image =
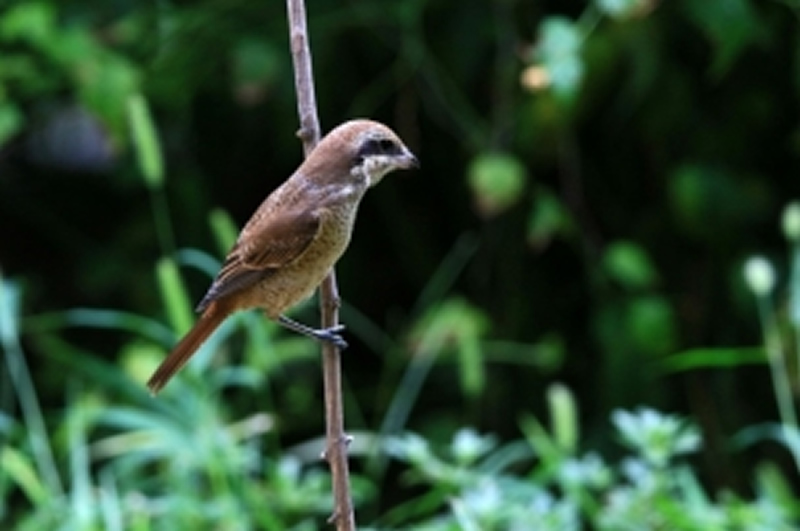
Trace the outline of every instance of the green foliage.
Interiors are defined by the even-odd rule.
[[[504,212],[519,199],[524,188],[527,179],[524,166],[512,155],[497,153],[479,155],[471,162],[468,172],[468,181],[476,200],[478,210],[485,216],[492,216]]]
[[[766,36],[758,12],[751,3],[746,0],[713,0],[701,3],[688,1],[684,2],[687,13],[708,35],[715,48],[715,58],[711,68],[712,74],[718,76],[726,73],[739,56],[750,46],[765,40]]]
[[[136,152],[139,169],[148,187],[156,189],[162,187],[164,176],[163,162],[159,145],[157,132],[145,100],[141,94],[132,94],[128,100],[127,105],[133,146]]]
[[[794,202],[784,208],[782,223],[785,235],[790,246],[789,258],[790,262],[787,295],[788,312],[777,312],[773,307],[773,298],[777,282],[775,270],[770,261],[762,256],[751,257],[745,263],[743,269],[744,281],[754,295],[762,329],[765,358],[770,370],[774,394],[781,422],[774,426],[761,426],[753,429],[758,438],[774,438],[784,445],[792,455],[796,468],[800,472],[800,425],[796,405],[796,389],[800,388],[800,344],[797,340],[800,335],[800,323],[797,318],[798,296],[800,291],[800,240],[794,238],[793,218],[797,206]]]
[[[800,379],[800,225],[797,204],[788,205],[780,219],[786,242],[775,236],[779,208],[796,193],[798,138],[796,121],[798,2],[597,0],[580,3],[472,2],[457,4],[416,0],[337,3],[309,0],[310,31],[323,130],[349,117],[369,116],[393,125],[423,161],[421,172],[388,180],[366,198],[352,244],[337,270],[350,346],[343,359],[359,524],[382,529],[790,529],[799,521],[796,484],[800,447],[796,408]],[[301,157],[284,5],[279,2],[170,2],[5,1],[0,17],[0,256],[5,276],[0,284],[0,438],[0,520],[14,529],[320,529],[330,513],[329,477],[319,458],[323,430],[317,348],[310,341],[286,334],[256,312],[237,315],[224,325],[157,399],[148,396],[142,384],[193,318],[192,310],[249,213],[296,166]],[[297,309],[299,319],[314,323],[311,306]],[[105,164],[73,164],[98,154]]]
[[[0,145],[4,143],[14,135],[21,130],[23,123],[23,116],[17,106],[0,100]]]
[[[135,93],[140,84],[140,71],[127,58],[106,48],[100,40],[80,26],[62,24],[59,18],[56,4],[44,1],[17,2],[0,17],[0,44],[19,48],[0,76],[1,94],[22,100],[69,87],[86,107],[101,117],[113,137],[119,144],[125,136],[126,120],[125,111],[127,99]],[[2,139],[7,139],[24,124],[17,117],[15,129],[9,129]]]
[[[746,502],[727,492],[717,497],[707,495],[693,470],[680,461],[681,456],[695,452],[702,442],[696,427],[677,417],[642,408],[636,412],[614,411],[613,421],[621,441],[629,452],[617,463],[609,463],[593,451],[582,455],[559,444],[555,438],[531,419],[523,422],[529,446],[512,443],[502,447],[492,438],[465,428],[455,434],[449,446],[439,452],[423,439],[413,434],[389,439],[386,446],[393,456],[410,467],[408,482],[430,484],[430,490],[402,510],[406,518],[414,516],[414,529],[445,530],[479,529],[484,530],[504,529],[577,530],[586,527],[605,530],[652,529],[698,530],[705,529],[791,529],[798,514],[797,502],[782,496],[787,483],[767,467],[763,468],[756,501]],[[421,517],[431,513],[439,515],[430,520]],[[518,474],[521,467],[530,469],[526,474]],[[388,521],[389,527],[395,528],[399,522]]]
[[[657,273],[643,249],[631,242],[616,242],[608,245],[603,258],[603,268],[611,279],[616,281],[623,286],[631,290],[642,289],[654,286],[657,280]]]
[[[599,10],[604,14],[612,18],[623,20],[627,18],[635,16],[642,11],[653,7],[651,0],[597,0],[596,3]]]
[[[453,298],[431,307],[426,315],[422,316],[415,331],[411,335],[418,355],[429,356],[449,350],[452,344],[458,358],[460,371],[460,379],[463,390],[468,396],[477,396],[484,390],[485,378],[480,340],[487,326],[487,319],[483,312],[459,298]]]

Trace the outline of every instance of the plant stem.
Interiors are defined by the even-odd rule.
[[[337,531],[353,531],[355,526],[350,490],[347,450],[349,439],[344,430],[344,421],[339,348],[327,342],[322,342],[322,353],[326,423],[326,444],[325,457],[331,469],[334,504],[334,511],[329,520],[336,525]],[[291,50],[294,69],[300,127],[298,134],[303,143],[305,155],[309,154],[320,139],[320,129],[316,107],[311,56],[307,30],[304,0],[287,0]],[[320,287],[320,307],[322,328],[329,328],[338,325],[338,311],[340,303],[334,270],[332,268]]]
[[[800,471],[800,453],[796,445],[792,443],[798,432],[799,427],[791,390],[791,385],[782,342],[776,318],[771,308],[769,298],[763,295],[758,295],[756,300],[763,331],[765,348],[773,382],[773,386],[786,444],[793,456],[796,466]]]

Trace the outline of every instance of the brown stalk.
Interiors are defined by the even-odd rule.
[[[354,531],[355,525],[351,499],[347,451],[349,438],[344,431],[344,421],[339,348],[328,342],[322,342],[322,354],[326,425],[326,445],[324,456],[330,465],[334,500],[334,510],[328,522],[335,524],[337,531]],[[300,126],[298,136],[302,141],[307,156],[320,140],[320,129],[316,106],[311,55],[306,22],[306,12],[304,0],[287,0],[288,21]],[[333,267],[320,287],[321,328],[329,328],[338,324],[339,295]]]

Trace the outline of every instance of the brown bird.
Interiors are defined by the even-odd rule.
[[[358,206],[367,189],[375,185],[390,171],[418,166],[418,160],[391,129],[377,122],[362,119],[347,122],[337,127],[321,140],[291,177],[269,195],[245,225],[216,278],[197,308],[201,314],[196,324],[178,343],[148,381],[147,385],[153,394],[158,392],[224,320],[235,311],[256,308],[263,309],[269,318],[296,332],[343,348],[347,346],[339,333],[344,328],[314,329],[283,316],[285,311],[311,295],[346,249],[350,239]]]

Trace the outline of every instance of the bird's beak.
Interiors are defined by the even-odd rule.
[[[420,164],[417,158],[413,153],[406,149],[400,159],[400,167],[404,169],[416,169],[420,167]]]

